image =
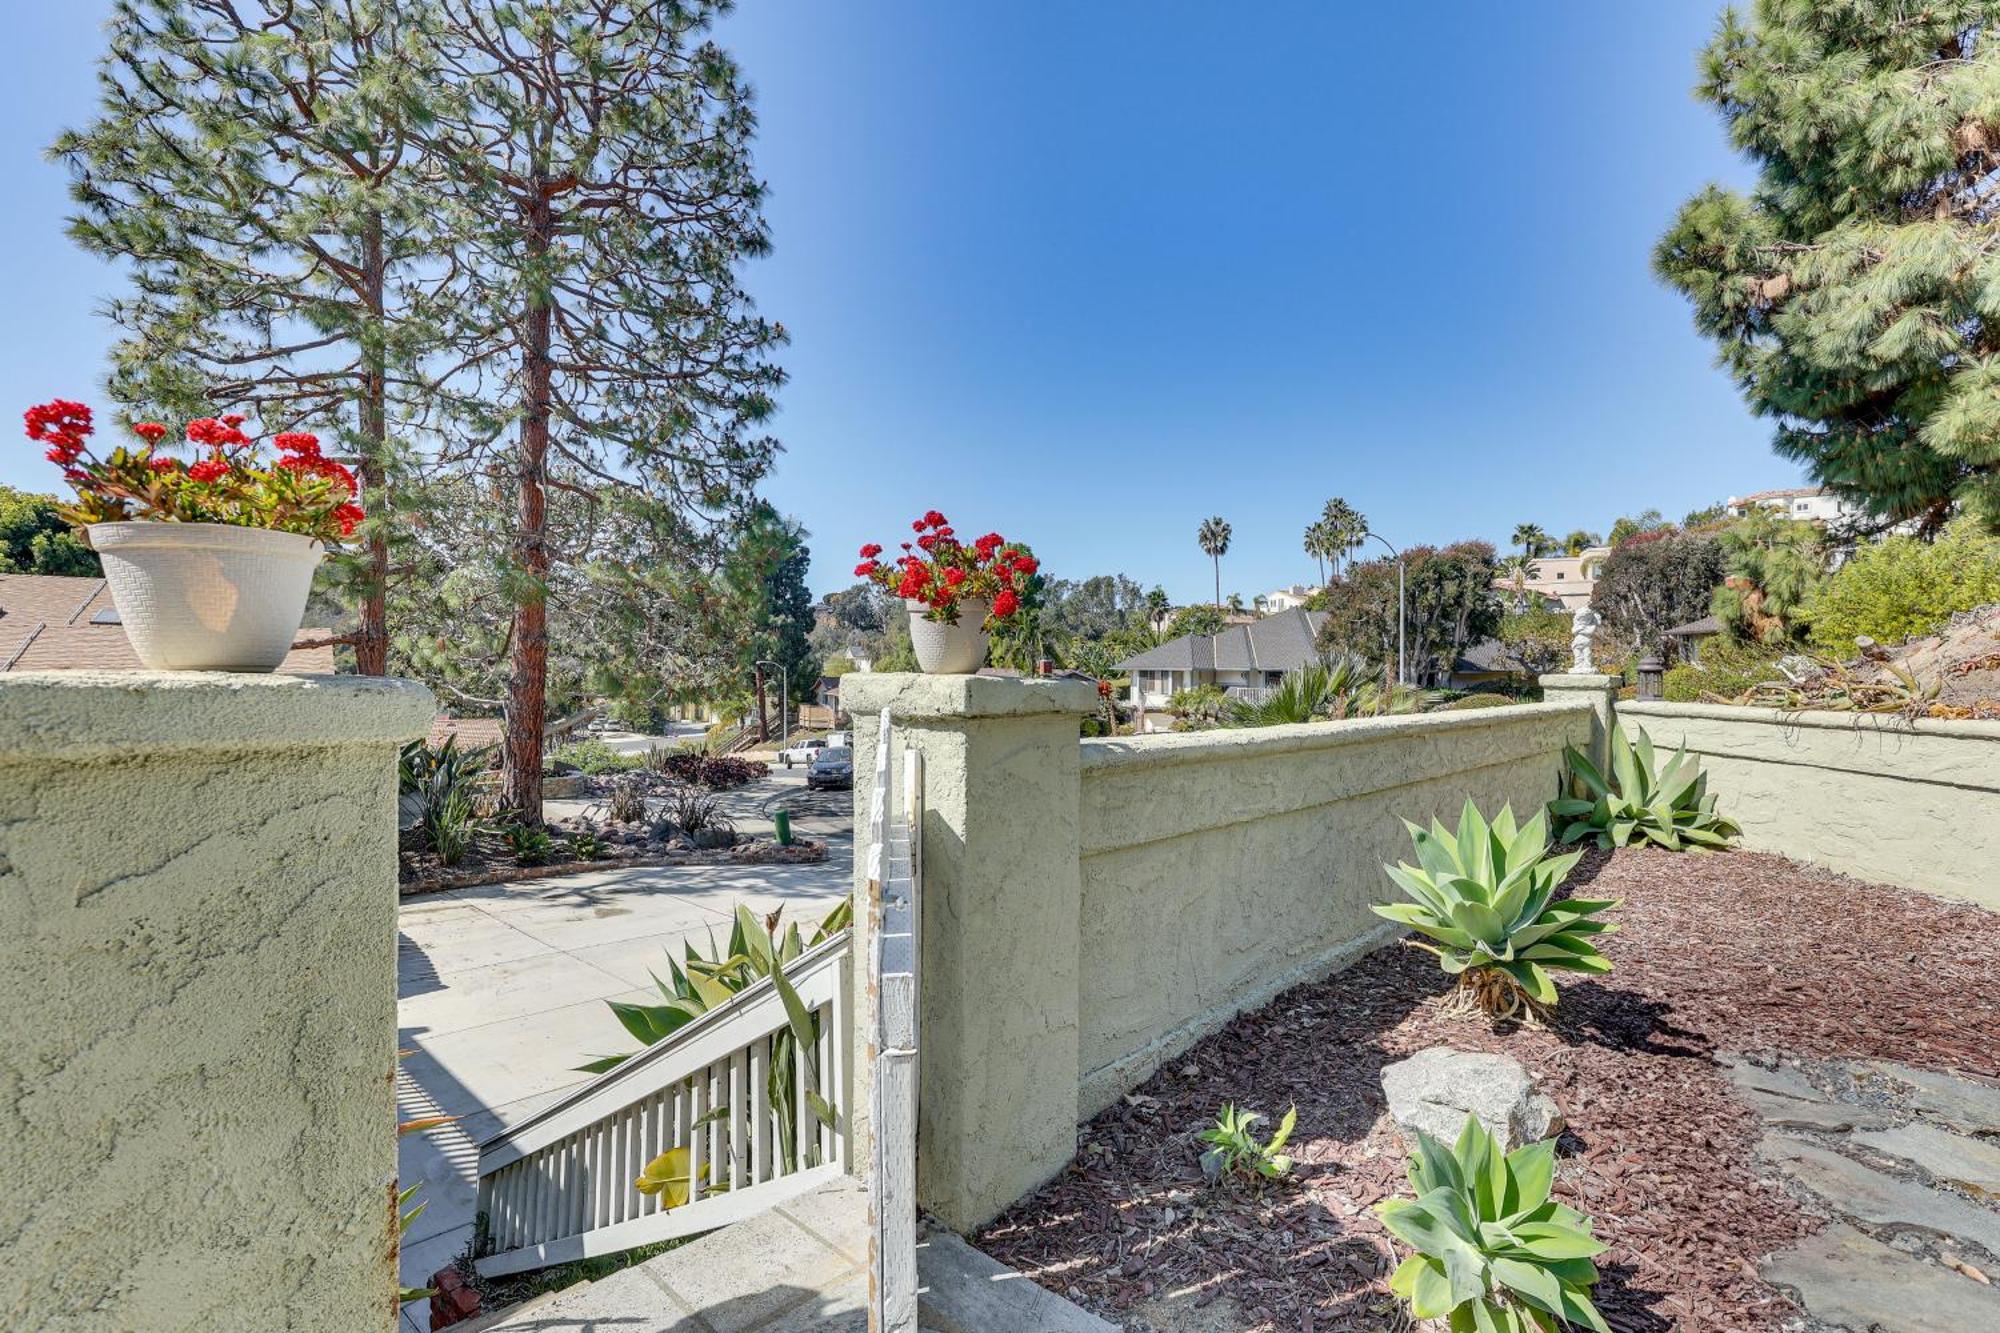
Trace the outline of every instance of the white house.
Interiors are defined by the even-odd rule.
[[[1141,712],[1143,730],[1167,730],[1173,722],[1165,711],[1169,698],[1177,691],[1211,683],[1243,698],[1277,685],[1285,673],[1319,657],[1314,643],[1326,613],[1292,609],[1244,624],[1232,625],[1216,635],[1185,635],[1118,663],[1113,668],[1132,677],[1126,702]]]
[[[1551,610],[1574,612],[1589,604],[1599,569],[1611,550],[1606,546],[1589,547],[1575,557],[1561,556],[1537,556],[1532,563],[1530,575],[1523,580],[1523,589],[1530,598],[1538,599]],[[1513,580],[1504,576],[1493,585],[1504,599],[1511,599],[1515,592]]]
[[[1321,591],[1317,587],[1295,584],[1288,587],[1272,591],[1259,598],[1257,604],[1266,615],[1301,609],[1311,597]]]

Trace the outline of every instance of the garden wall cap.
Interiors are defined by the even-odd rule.
[[[1541,674],[1536,680],[1543,689],[1606,690],[1623,685],[1623,677],[1615,675],[1602,673],[1582,673],[1555,672]]]
[[[842,710],[852,715],[879,713],[885,705],[897,720],[936,718],[1020,716],[1040,714],[1087,714],[1099,707],[1098,689],[1088,680],[872,672],[850,673],[842,677]]]
[[[431,692],[418,682],[386,677],[189,672],[111,672],[61,671],[0,674],[0,764],[128,757],[152,751],[278,750],[401,743],[424,735],[437,710]]]

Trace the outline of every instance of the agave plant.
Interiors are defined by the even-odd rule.
[[[1455,1147],[1449,1149],[1420,1132],[1406,1173],[1416,1198],[1388,1200],[1376,1208],[1386,1228],[1415,1251],[1390,1277],[1391,1290],[1409,1303],[1412,1319],[1445,1319],[1452,1333],[1548,1333],[1574,1326],[1610,1333],[1589,1294],[1599,1275],[1592,1259],[1608,1248],[1593,1236],[1590,1220],[1549,1197],[1554,1174],[1554,1140],[1546,1140],[1505,1153],[1477,1118],[1469,1115]]]
[[[1636,836],[1670,850],[1706,851],[1726,847],[1741,831],[1735,823],[1716,813],[1716,797],[1706,792],[1706,776],[1683,747],[1656,771],[1653,745],[1642,728],[1632,742],[1620,727],[1611,728],[1609,774],[1601,773],[1588,757],[1573,747],[1565,749],[1572,795],[1552,802],[1549,810],[1566,822],[1560,837],[1565,846],[1593,836],[1599,848],[1626,847]]]
[[[1546,820],[1541,813],[1519,827],[1509,806],[1489,823],[1468,799],[1454,834],[1435,819],[1428,830],[1405,820],[1420,865],[1384,866],[1387,875],[1415,901],[1373,906],[1377,914],[1412,928],[1433,942],[1408,941],[1438,956],[1445,972],[1460,978],[1448,1007],[1535,1022],[1557,1003],[1558,994],[1549,971],[1562,970],[1601,974],[1612,969],[1589,938],[1618,928],[1593,917],[1618,903],[1614,900],[1554,899],[1554,893],[1582,853],[1549,854]]]
[[[813,1060],[794,1061],[794,1049],[815,1052],[820,1034],[819,1016],[807,1010],[782,970],[799,956],[852,924],[851,899],[844,899],[816,926],[808,939],[794,922],[781,927],[782,908],[760,921],[744,905],[738,904],[727,949],[718,953],[711,937],[709,958],[699,953],[690,941],[685,947],[685,967],[668,957],[669,980],[652,977],[666,1002],[659,1004],[606,1002],[625,1029],[645,1045],[654,1044],[758,981],[769,977],[787,1014],[787,1026],[773,1037],[767,1089],[778,1132],[778,1154],[785,1173],[818,1163],[801,1160],[796,1134],[799,1099],[822,1123],[833,1126],[836,1111],[817,1087]],[[578,1070],[596,1074],[614,1068],[635,1053],[596,1057]],[[799,1088],[796,1068],[803,1068],[806,1086]],[[646,1170],[656,1176],[653,1163]]]

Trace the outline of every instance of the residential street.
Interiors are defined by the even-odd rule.
[[[725,941],[735,905],[743,901],[761,914],[779,906],[801,923],[816,920],[849,888],[852,868],[851,793],[804,791],[802,770],[779,769],[766,779],[720,796],[742,833],[768,833],[775,808],[791,807],[798,836],[828,841],[830,857],[820,864],[625,868],[424,895],[404,902],[399,918],[399,1045],[409,1051],[398,1077],[401,1118],[443,1113],[462,1118],[442,1131],[407,1137],[400,1145],[401,1184],[422,1183],[427,1208],[405,1239],[401,1277],[416,1287],[467,1243],[472,1223],[478,1141],[557,1099],[586,1078],[574,1068],[590,1058],[634,1047],[604,1001],[658,998],[649,975],[692,938],[706,953],[709,938]],[[415,1304],[405,1326],[424,1333],[428,1314]],[[566,803],[550,802],[549,814],[569,813]]]

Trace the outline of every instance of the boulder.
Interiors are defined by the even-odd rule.
[[[1384,1068],[1380,1076],[1390,1112],[1406,1145],[1414,1145],[1417,1130],[1449,1145],[1457,1140],[1468,1114],[1475,1115],[1508,1150],[1558,1134],[1566,1122],[1554,1100],[1539,1089],[1521,1064],[1508,1056],[1435,1047]]]

